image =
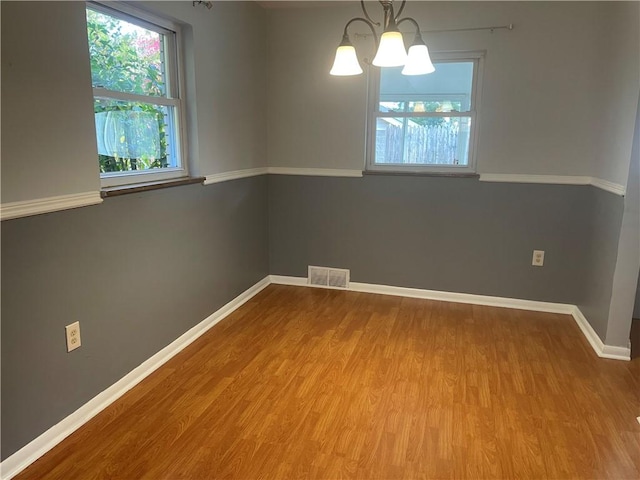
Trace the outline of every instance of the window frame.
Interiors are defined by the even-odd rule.
[[[121,101],[139,102],[173,108],[173,150],[177,158],[178,167],[133,171],[99,173],[102,188],[124,186],[134,184],[172,180],[189,176],[187,157],[186,124],[186,114],[184,106],[184,73],[182,48],[183,42],[181,28],[179,24],[144,10],[119,2],[86,1],[84,7],[117,18],[163,35],[165,54],[164,70],[166,86],[164,96],[153,96],[122,92],[92,86],[94,99],[103,99]],[[98,154],[96,150],[96,162]]]
[[[385,172],[394,173],[439,174],[468,176],[476,173],[476,160],[478,133],[478,121],[481,104],[482,81],[483,75],[485,51],[466,51],[448,52],[444,51],[431,53],[432,63],[455,63],[466,62],[473,63],[473,72],[469,112],[422,112],[418,113],[406,112],[395,112],[392,118],[413,118],[459,117],[470,118],[469,152],[467,165],[430,165],[408,164],[375,164],[377,119],[381,117],[389,117],[389,115],[380,115],[379,107],[380,97],[380,83],[381,69],[375,67],[369,68],[369,81],[367,111],[367,129],[365,171],[380,173]],[[420,100],[435,94],[424,93],[411,96],[411,100]],[[457,93],[445,94],[446,97],[454,97]],[[399,98],[408,94],[395,96]]]

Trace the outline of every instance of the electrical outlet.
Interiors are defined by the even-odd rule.
[[[534,250],[533,252],[532,265],[542,267],[544,264],[544,256],[545,252],[541,250]]]
[[[75,349],[81,346],[80,327],[79,322],[75,322],[65,327],[66,335],[67,351],[70,352]]]

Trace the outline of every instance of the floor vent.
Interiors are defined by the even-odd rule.
[[[349,270],[324,267],[310,266],[308,268],[308,284],[310,285],[327,287],[332,288],[347,289],[349,285]]]

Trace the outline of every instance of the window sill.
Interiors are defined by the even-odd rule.
[[[479,179],[480,177],[479,173],[467,172],[432,172],[424,171],[420,172],[412,171],[401,171],[379,170],[366,170],[362,172],[364,176],[371,175],[394,176],[414,176],[437,177],[473,178]]]
[[[199,183],[203,183],[205,179],[204,177],[182,177],[182,178],[167,180],[148,182],[144,182],[119,186],[107,187],[101,189],[101,197],[106,198],[141,192],[179,186],[194,184]]]

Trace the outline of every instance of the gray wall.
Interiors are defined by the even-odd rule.
[[[622,218],[617,251],[617,258],[613,280],[611,303],[605,343],[611,345],[627,346],[631,325],[637,288],[637,279],[640,268],[640,97],[636,102],[637,108],[634,141],[631,149],[627,189],[624,201],[624,210]]]
[[[351,269],[351,281],[553,302],[577,304],[603,341],[607,334],[609,310],[624,204],[622,197],[588,186],[483,183],[473,179],[370,175],[360,179],[292,176],[269,176],[269,257],[271,274],[305,276],[308,264]],[[530,266],[533,249],[545,250],[545,264],[542,268]],[[628,336],[617,345],[626,347]]]
[[[619,321],[617,291],[635,286],[635,281],[614,287],[618,248],[624,203],[621,197],[586,187],[579,201],[572,186],[481,186],[463,179],[416,180],[391,178],[384,180],[270,180],[270,185],[295,185],[310,181],[311,192],[324,198],[345,188],[345,202],[318,204],[297,192],[288,200],[270,206],[271,267],[301,274],[306,264],[323,260],[354,265],[354,277],[394,285],[405,285],[573,303],[583,306],[587,317],[604,342],[626,347],[624,320]],[[477,119],[476,167],[479,174],[543,175],[554,181],[589,177],[627,187],[640,75],[640,4],[635,2],[409,2],[405,12],[418,20],[423,31],[514,24],[514,30],[425,33],[430,51],[485,51],[482,100]],[[367,76],[338,78],[327,75],[346,20],[360,12],[355,2],[330,2],[322,8],[275,9],[269,13],[268,140],[269,167],[359,169],[364,166],[367,93]],[[350,31],[361,60],[372,55],[371,38],[356,38],[355,33],[366,33],[366,27],[354,24]],[[532,248],[542,248],[549,251],[544,271],[534,272],[529,265]],[[452,235],[460,225],[470,225],[480,245],[462,241],[470,232]],[[442,197],[425,193],[414,185],[445,185]],[[312,241],[312,246],[298,246],[285,236],[294,233],[303,226],[301,242]],[[426,214],[429,222],[448,228],[435,235],[419,222]],[[513,215],[511,232],[497,223],[506,210]],[[326,229],[334,235],[324,245],[307,232],[322,235]],[[490,249],[504,235],[509,235],[504,252]],[[379,228],[381,241],[355,231],[355,225],[371,233]],[[330,225],[330,218],[342,219],[347,237],[341,240],[342,226]],[[425,239],[432,250],[425,254],[415,238]],[[270,189],[270,198],[283,200],[283,193]],[[458,277],[463,268],[470,269],[469,278]],[[542,236],[550,247],[535,246]],[[352,199],[361,209],[355,210],[348,202]],[[395,213],[380,203],[395,205]],[[276,232],[278,220],[286,232]],[[284,259],[283,252],[291,252],[292,258]],[[482,222],[470,212],[480,212]],[[396,197],[389,200],[388,187]]]
[[[618,244],[624,208],[624,199],[620,197],[595,188],[591,188],[588,200],[583,207],[589,211],[590,232],[581,241],[586,249],[587,256],[582,259],[586,268],[584,280],[584,287],[581,297],[575,302],[603,342],[605,341],[607,334],[610,305],[612,295],[613,281],[618,252]],[[628,330],[626,340],[617,346],[627,347],[628,335]],[[567,268],[575,268],[570,263]]]
[[[602,20],[611,26],[598,40],[605,49],[600,70],[604,75],[599,97],[599,114],[601,118],[601,126],[599,147],[598,164],[593,176],[599,178],[612,179],[624,185],[629,173],[633,137],[636,118],[638,93],[640,88],[640,1],[617,1],[609,3]]]
[[[84,2],[44,2],[16,1],[1,2],[2,20],[2,203],[21,201],[100,190],[94,125],[93,98],[87,41]],[[188,122],[184,140],[187,145],[187,159],[191,174],[204,175],[266,166],[266,97],[265,93],[266,45],[266,14],[255,2],[218,2],[212,11],[188,1],[168,2],[133,2],[138,7],[175,20],[184,27],[185,84],[183,90]]]
[[[637,94],[638,50],[638,2],[424,2],[408,2],[405,13],[418,21],[423,31],[514,24],[514,30],[426,33],[424,37],[431,51],[485,51],[482,103],[478,116],[477,169],[478,173],[590,176],[625,185],[635,114],[635,99],[629,100],[627,93]],[[367,74],[354,77],[333,77],[328,74],[347,19],[362,14],[356,2],[327,2],[328,6],[316,8],[278,8],[269,12],[268,44],[269,54],[268,85],[268,145],[269,167],[359,169],[364,167],[367,94]],[[368,33],[367,26],[355,23],[349,30],[364,68],[364,57],[372,58],[372,38],[356,38],[354,33]],[[372,5],[370,14],[379,16],[380,6]]]
[[[567,186],[483,183],[473,179],[370,175],[360,179],[289,176],[269,176],[269,233],[270,273],[283,275],[306,276],[307,265],[331,266],[351,269],[352,281],[555,302],[580,303],[583,299],[590,258],[594,208],[619,223],[622,207],[622,198],[585,186]],[[545,267],[531,267],[533,249],[545,250]],[[615,256],[602,259],[604,269],[615,265]],[[617,245],[617,237],[613,236],[606,248]]]
[[[106,199],[102,205],[2,222],[1,459],[6,458],[92,398],[230,300],[268,274],[267,239],[266,178],[255,178],[208,186],[193,185]],[[100,190],[95,137],[84,2],[2,2],[2,202],[9,202]],[[145,2],[138,5],[184,24],[186,72],[185,98],[188,112],[188,139],[190,172],[204,175],[266,165],[265,94],[265,12],[254,2],[218,2],[212,10],[186,2]],[[80,320],[83,345],[77,352],[65,353],[64,325]]]
[[[194,174],[205,175],[266,166],[266,107],[265,84],[267,61],[265,38],[266,34],[266,14],[255,1],[218,1],[210,11],[202,5],[193,6],[191,1],[171,1],[135,2],[138,7],[150,10],[154,13],[174,18],[183,23],[188,34],[185,56],[189,62],[187,66],[187,112],[194,116],[189,127],[189,139],[197,138],[197,146],[191,145],[190,153]]]
[[[473,179],[418,177],[370,176],[360,179],[272,176],[209,186],[194,185],[109,199],[98,206],[2,222],[2,459],[22,447],[268,273],[304,276],[309,263],[351,268],[354,281],[579,304],[604,340],[623,208],[622,199],[590,187],[479,183]],[[637,35],[637,5],[605,2],[413,2],[408,7],[426,29],[516,23],[515,31],[450,33],[426,36],[434,50],[487,50],[478,164],[483,173],[587,175],[625,184],[632,122],[624,94],[610,93],[608,80],[623,78],[624,92],[631,89],[638,56],[625,56]],[[254,2],[220,2],[211,11],[188,2],[148,2],[141,6],[185,23],[190,160],[193,173],[207,174],[267,166],[359,169],[364,163],[365,77],[332,79],[327,73],[346,18],[359,11],[355,5],[263,11]],[[91,95],[81,2],[2,2],[2,201],[7,202],[99,189],[92,125]],[[84,346],[70,355],[65,352],[63,325],[80,320]],[[530,267],[532,249],[547,251],[544,268]],[[618,46],[620,54],[604,66],[601,61]],[[620,38],[605,37],[618,29]],[[611,103],[611,114],[601,112]]]
[[[7,457],[115,382],[172,341],[268,274],[267,241],[267,179],[262,176],[209,186],[191,185],[107,199],[102,205],[2,222],[2,398],[2,459]],[[66,353],[64,325],[80,320],[82,346],[74,352]]]
[[[98,162],[87,161],[97,157],[90,66],[88,52],[84,2],[1,2],[2,142],[2,203],[100,190]]]

